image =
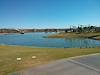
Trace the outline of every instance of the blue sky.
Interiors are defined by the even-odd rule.
[[[98,26],[100,25],[100,0],[0,0],[0,28],[62,28],[69,27],[74,24],[74,26],[80,24],[94,24]]]

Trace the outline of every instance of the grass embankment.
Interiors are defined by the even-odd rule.
[[[9,73],[17,71],[31,67],[33,67],[43,64],[47,63],[47,62],[59,59],[71,57],[76,56],[89,54],[94,53],[100,53],[100,49],[99,47],[97,48],[85,48],[87,49],[83,48],[85,49],[73,48],[32,48],[28,47],[12,46],[0,46],[0,75],[7,75]],[[15,59],[19,57],[23,59],[20,61],[19,61]],[[32,56],[37,56],[37,58],[36,59],[32,59]]]
[[[91,32],[91,33],[59,33],[59,34],[53,34],[53,35],[49,35],[48,38],[94,38],[95,37],[95,40],[96,38],[98,39],[100,39],[99,35],[100,36],[100,32],[96,33],[96,32]],[[98,38],[97,37],[98,37]]]
[[[93,37],[93,39],[98,40],[100,40],[100,36],[96,36],[98,37]]]

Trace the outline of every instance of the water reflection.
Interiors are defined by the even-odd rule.
[[[96,43],[94,42],[97,40],[87,39],[83,39],[77,38],[79,39],[65,39],[65,42],[69,43],[68,45],[67,43],[65,47],[74,48],[78,48],[76,47],[83,48],[89,48],[96,47]]]
[[[23,34],[16,34],[4,35],[0,35],[0,44],[3,45],[17,45],[26,46],[39,47],[43,47],[58,48],[82,48],[95,47],[100,46],[100,41],[89,39],[78,39],[80,38],[76,39],[71,39],[57,38],[43,38],[43,36],[47,36],[55,33],[24,33],[26,34],[21,35]]]

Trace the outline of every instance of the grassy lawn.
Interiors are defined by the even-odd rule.
[[[48,38],[86,38],[90,37],[95,36],[100,36],[100,32],[96,33],[97,32],[84,33],[77,33],[71,32],[73,33],[62,33],[50,35],[49,34]],[[100,37],[99,37],[99,38],[100,38]]]
[[[84,55],[94,53],[100,53],[100,47],[96,48],[82,48],[84,49],[76,48],[33,48],[29,47],[13,46],[0,46],[0,75],[7,75],[9,73],[17,71],[28,68],[33,67],[39,66],[39,65],[47,63],[51,61],[60,59],[65,58],[76,56],[80,55]],[[19,57],[23,59],[20,61],[19,61],[15,59]],[[33,59],[32,60],[32,56],[37,56],[37,58]]]

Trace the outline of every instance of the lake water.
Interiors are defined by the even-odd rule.
[[[58,48],[76,48],[79,47],[77,48],[83,47],[81,48],[91,47],[95,47],[100,46],[100,41],[89,39],[71,39],[57,38],[43,38],[43,37],[51,34],[55,34],[53,33],[46,33],[40,32],[42,33],[32,33],[18,34],[11,34],[5,35],[1,34],[0,37],[0,44],[3,45],[17,45],[26,46],[39,47],[43,47]]]

